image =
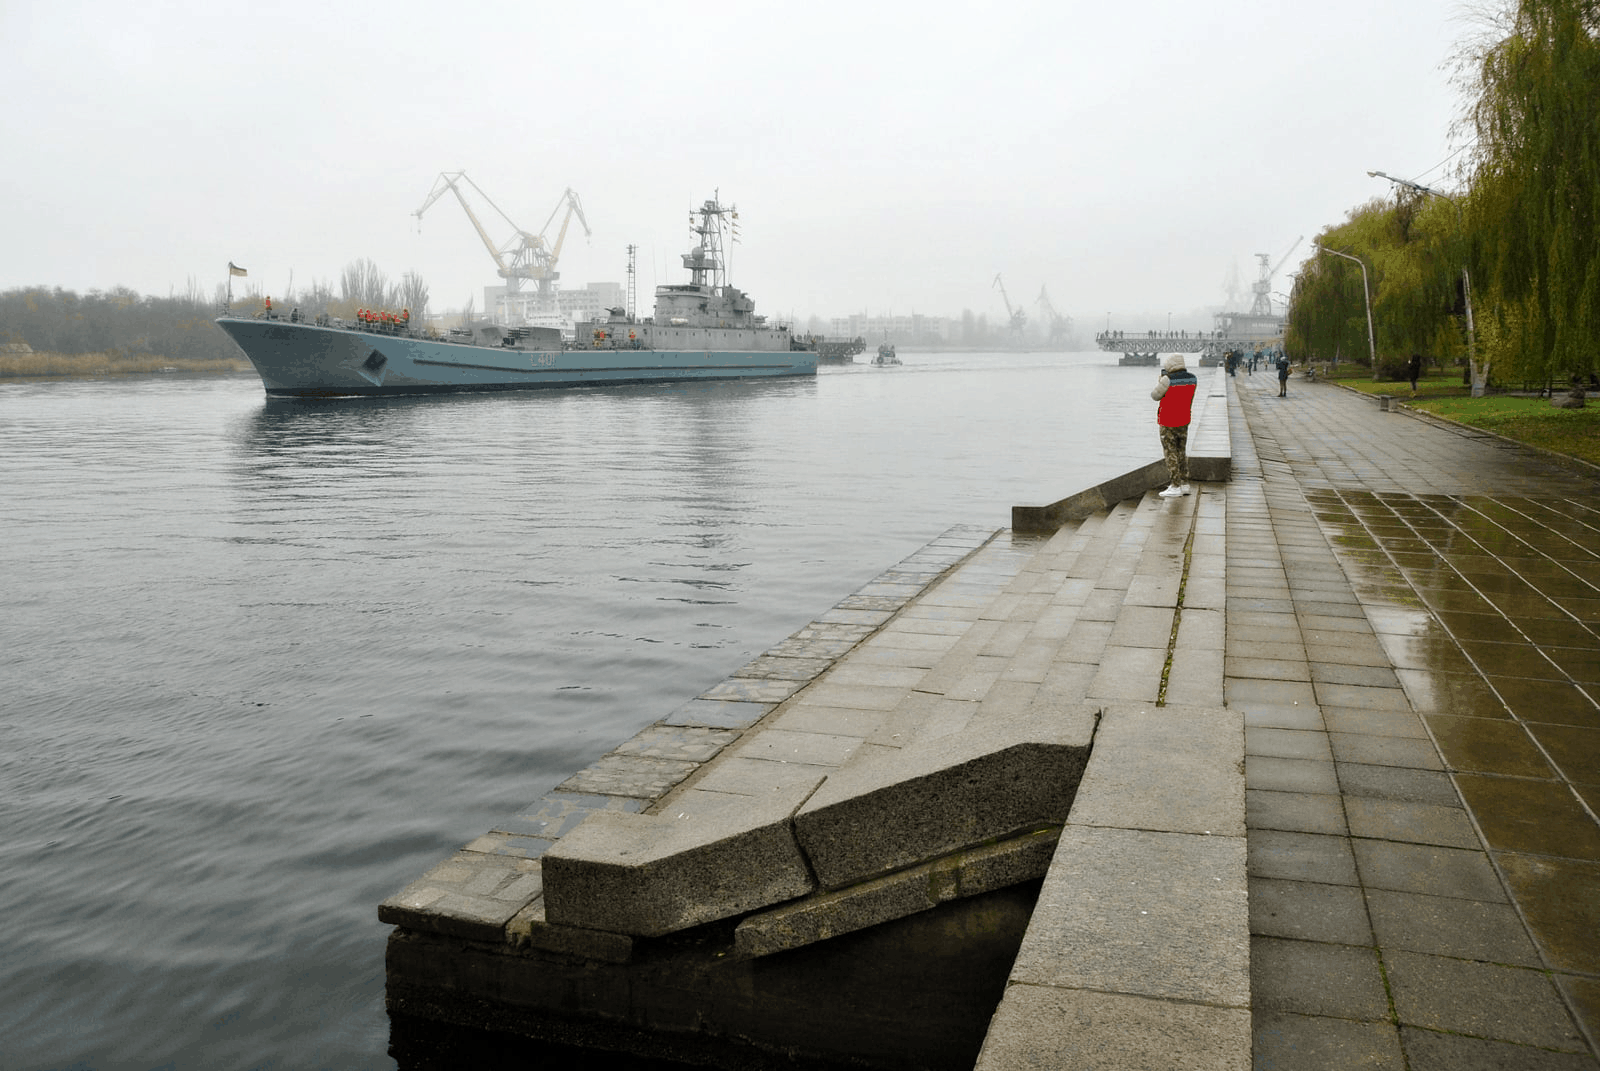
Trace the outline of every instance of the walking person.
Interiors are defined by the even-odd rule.
[[[1285,352],[1279,350],[1276,362],[1276,367],[1279,384],[1279,397],[1286,397],[1286,391],[1289,374],[1289,361]]]
[[[1417,391],[1417,382],[1421,372],[1422,359],[1419,353],[1413,353],[1408,360],[1406,368],[1406,374],[1410,384],[1411,396],[1415,398]]]
[[[1163,359],[1161,375],[1150,396],[1158,402],[1157,419],[1160,439],[1170,478],[1169,486],[1159,493],[1161,497],[1170,498],[1189,495],[1186,449],[1187,432],[1191,419],[1192,402],[1197,386],[1197,379],[1193,373],[1187,371],[1182,354],[1171,354]]]

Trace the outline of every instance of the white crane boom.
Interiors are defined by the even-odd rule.
[[[554,283],[560,277],[555,265],[572,216],[577,215],[587,235],[591,233],[576,193],[567,188],[544,226],[547,231],[562,207],[566,206],[567,212],[554,248],[546,242],[543,233],[535,234],[522,229],[463,171],[441,173],[421,207],[413,213],[418,219],[448,190],[454,193],[496,264],[497,274],[506,281],[508,290],[519,291],[523,280],[533,280],[540,295],[553,301]],[[514,230],[510,238],[497,247],[479,220],[459,185],[465,182]]]

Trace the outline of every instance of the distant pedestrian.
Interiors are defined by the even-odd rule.
[[[1288,358],[1284,352],[1279,351],[1276,362],[1276,367],[1279,384],[1279,397],[1286,397],[1286,391],[1290,367]]]
[[[1420,354],[1414,352],[1407,361],[1406,374],[1410,384],[1411,395],[1415,398],[1417,391],[1417,382],[1421,373],[1422,361]]]
[[[1187,430],[1191,420],[1192,401],[1197,387],[1197,377],[1186,370],[1183,355],[1171,354],[1163,359],[1161,375],[1150,396],[1159,402],[1157,417],[1160,439],[1170,478],[1169,486],[1159,493],[1161,497],[1170,498],[1189,495],[1186,449]]]

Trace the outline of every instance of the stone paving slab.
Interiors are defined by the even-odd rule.
[[[1231,710],[1113,704],[1103,710],[1092,753],[1070,817],[1074,826],[1103,826],[1242,838],[1245,830],[1244,779],[1244,733],[1242,716]]]
[[[379,906],[380,922],[475,940],[499,940],[513,916],[541,893],[542,877],[538,860],[515,859],[463,850],[436,866]]]
[[[1071,825],[1064,832],[1012,973],[1012,983],[1114,992],[1240,1008],[1250,1006],[1247,908],[1243,839]]]
[[[981,1071],[1010,1071],[1017,1068],[1172,1068],[1187,1071],[1243,1071],[1250,1067],[1250,1011],[1240,1008],[1223,1008],[1122,994],[1039,985],[1012,984],[995,1015],[976,1066]]]

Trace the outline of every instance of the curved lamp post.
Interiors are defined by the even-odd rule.
[[[1465,264],[1462,269],[1463,293],[1468,340],[1469,362],[1472,373],[1471,396],[1482,397],[1486,382],[1481,381],[1477,373],[1474,320],[1471,299],[1471,285],[1468,270]],[[1398,185],[1412,189],[1423,194],[1441,197],[1452,202],[1456,209],[1458,220],[1458,231],[1462,226],[1462,213],[1459,198],[1412,181],[1389,175],[1382,171],[1368,170],[1369,177],[1379,177]]]
[[[1369,354],[1373,373],[1374,381],[1378,379],[1378,369],[1376,363],[1375,346],[1367,270],[1363,261],[1355,256],[1326,248],[1314,243],[1314,247],[1320,252],[1325,252],[1354,261],[1360,266],[1362,272],[1369,346]]]

